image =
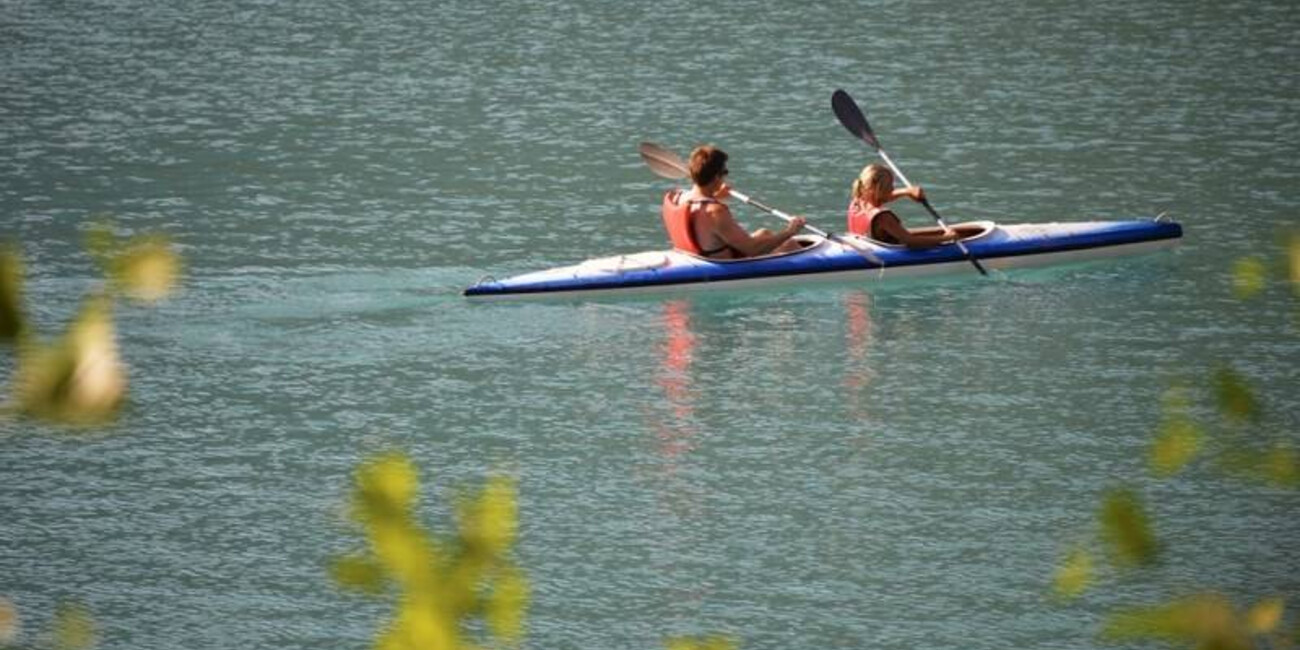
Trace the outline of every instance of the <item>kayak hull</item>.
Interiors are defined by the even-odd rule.
[[[808,236],[800,238],[806,247],[793,253],[740,260],[710,260],[675,250],[652,251],[592,259],[578,264],[523,274],[500,280],[484,279],[463,291],[470,299],[505,299],[643,294],[657,292],[776,287],[817,283],[871,282],[977,272],[956,245],[946,245],[917,251],[853,236],[830,239]],[[988,269],[1032,268],[1153,252],[1176,245],[1183,235],[1180,224],[1158,220],[1134,220],[1036,224],[999,225],[989,221],[956,225],[960,231],[977,233],[963,239],[964,246]]]

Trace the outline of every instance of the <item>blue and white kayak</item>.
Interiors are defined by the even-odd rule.
[[[578,264],[522,274],[500,280],[485,278],[463,291],[467,298],[484,299],[594,296],[840,282],[868,282],[951,274],[979,275],[957,246],[951,244],[917,250],[849,235],[832,239],[801,235],[802,250],[787,253],[739,260],[711,260],[677,250],[651,251],[592,259]],[[955,225],[967,249],[989,269],[1030,268],[1150,252],[1174,246],[1183,237],[1180,224],[1158,218],[1154,220],[1106,221],[1002,225],[986,220]]]

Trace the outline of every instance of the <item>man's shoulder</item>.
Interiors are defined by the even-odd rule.
[[[710,201],[702,204],[701,211],[705,214],[711,217],[719,217],[725,215],[729,215],[730,211],[726,204],[719,201]]]

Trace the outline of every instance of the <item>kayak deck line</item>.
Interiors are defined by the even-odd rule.
[[[897,277],[921,277],[969,272],[969,261],[956,245],[945,245],[924,249],[910,249],[851,235],[832,240],[818,236],[800,235],[801,249],[780,254],[735,260],[712,260],[674,249],[632,253],[594,258],[576,264],[520,274],[500,280],[485,278],[464,290],[463,295],[471,299],[488,299],[645,293],[650,291],[685,290],[859,280],[879,281]],[[972,233],[961,241],[990,268],[1003,269],[1034,267],[1150,252],[1175,245],[1182,238],[1182,228],[1177,222],[1157,220],[1097,221],[999,225],[989,220],[954,225],[955,229]]]

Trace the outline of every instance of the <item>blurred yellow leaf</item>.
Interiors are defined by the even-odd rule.
[[[331,569],[338,584],[375,593],[385,584],[390,585],[398,601],[397,612],[376,639],[375,648],[440,648],[469,650],[478,646],[461,641],[462,625],[494,637],[500,643],[517,644],[521,636],[528,595],[526,578],[506,557],[514,542],[517,514],[513,480],[493,478],[475,498],[462,500],[458,507],[462,528],[453,536],[440,538],[422,528],[412,514],[419,486],[415,468],[407,456],[395,452],[367,460],[357,469],[352,500],[353,516],[363,526],[370,556],[353,556],[336,560]]]
[[[1284,613],[1285,601],[1279,597],[1274,597],[1262,601],[1256,604],[1247,611],[1245,618],[1246,629],[1252,634],[1267,634],[1273,632],[1278,626]]]
[[[1288,247],[1289,269],[1289,278],[1294,292],[1300,296],[1300,232],[1292,234],[1289,239]]]
[[[406,647],[415,650],[454,650],[461,648],[458,628],[455,620],[443,606],[428,594],[415,593],[408,594],[401,604],[394,633]]]
[[[1054,581],[1054,590],[1057,595],[1064,598],[1071,599],[1080,595],[1087,589],[1091,582],[1093,574],[1093,560],[1091,554],[1083,548],[1075,548],[1068,554],[1056,573]]]
[[[404,585],[418,585],[426,583],[434,565],[433,547],[423,531],[409,525],[381,522],[370,527],[369,534],[375,556],[380,560],[393,578]]]
[[[1285,444],[1277,444],[1266,453],[1263,464],[1265,477],[1271,482],[1280,486],[1289,487],[1295,487],[1300,484],[1300,460],[1295,449]]]
[[[1252,256],[1239,259],[1234,263],[1232,274],[1234,291],[1238,298],[1245,299],[1251,298],[1263,291],[1266,285],[1267,269],[1263,260],[1256,256]]]
[[[361,518],[404,516],[419,489],[418,477],[409,458],[402,454],[390,453],[365,462],[356,472],[357,493],[360,501],[358,514]]]
[[[718,636],[696,638],[682,637],[670,639],[666,642],[666,650],[735,650],[739,646],[729,638]]]
[[[12,602],[3,597],[0,597],[0,647],[6,646],[15,643],[19,635],[20,629],[20,623],[18,613]]]
[[[87,650],[97,643],[95,623],[89,612],[83,605],[66,603],[61,605],[56,612],[54,623],[54,631],[55,647],[60,650]]]
[[[1231,472],[1278,487],[1289,488],[1300,487],[1300,460],[1295,449],[1288,444],[1279,442],[1263,451],[1245,448],[1230,450],[1224,454],[1223,464]]]
[[[16,246],[4,245],[0,247],[0,342],[19,340],[25,332],[26,326],[21,304],[23,273],[21,257]]]
[[[529,589],[527,581],[517,569],[511,567],[503,570],[496,580],[491,594],[488,600],[486,618],[494,635],[511,644],[517,644],[522,636],[524,616],[529,598]]]
[[[62,340],[52,345],[35,345],[20,354],[15,383],[16,397],[20,409],[31,415],[65,423],[80,424],[102,423],[113,418],[124,401],[127,387],[125,368],[119,358],[109,302],[101,298],[94,298],[87,304]]]
[[[166,238],[158,236],[149,236],[135,239],[114,260],[112,267],[114,281],[119,285],[126,296],[141,301],[152,302],[162,299],[171,293],[179,278],[181,267],[180,259]]]
[[[118,247],[117,238],[110,222],[109,215],[102,213],[91,216],[94,220],[88,227],[84,240],[85,248],[90,255],[105,271],[109,272]]]
[[[336,583],[346,588],[374,595],[378,595],[383,592],[386,582],[383,568],[369,558],[355,555],[335,558],[330,567],[331,573]]]
[[[513,543],[517,529],[516,494],[514,482],[509,479],[498,477],[490,480],[476,499],[462,501],[459,511],[463,539],[476,551],[492,555],[500,553]]]
[[[1201,447],[1202,435],[1194,421],[1184,413],[1167,413],[1161,423],[1151,448],[1149,460],[1152,471],[1159,476],[1169,476],[1175,474],[1188,464],[1197,454]]]
[[[1214,377],[1214,386],[1216,398],[1220,411],[1228,417],[1239,420],[1257,420],[1260,412],[1259,404],[1247,382],[1239,373],[1227,366],[1221,366],[1216,371]]]
[[[1198,594],[1155,607],[1137,608],[1117,613],[1109,618],[1102,631],[1103,638],[1114,641],[1160,640],[1193,644],[1199,648],[1212,648],[1216,650],[1250,650],[1253,645],[1227,599],[1217,594]]]
[[[1107,543],[1116,564],[1120,566],[1129,566],[1147,564],[1155,560],[1157,552],[1157,545],[1147,517],[1137,496],[1131,490],[1117,489],[1108,493],[1104,499],[1099,516],[1103,538]]]

